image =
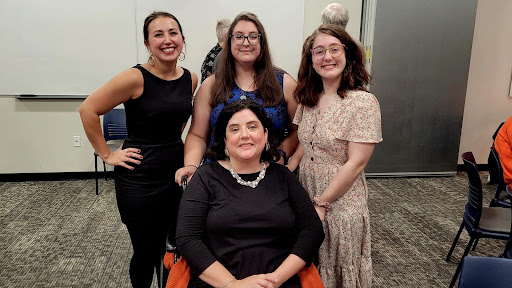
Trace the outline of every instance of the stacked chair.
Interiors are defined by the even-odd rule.
[[[458,286],[460,288],[479,288],[483,287],[490,288],[497,287],[495,288],[512,287],[512,259],[507,259],[492,257],[486,257],[466,256],[463,261],[461,273]]]
[[[510,239],[511,225],[511,208],[497,207],[483,207],[483,192],[480,177],[473,154],[472,152],[467,152],[462,155],[462,159],[468,176],[468,200],[465,209],[461,225],[447,256],[445,261],[449,261],[460,236],[465,227],[470,237],[470,239],[463,253],[462,260],[468,254],[470,249],[474,242],[481,238],[489,238],[505,240]],[[463,261],[461,260],[458,265],[449,287],[454,287],[456,281],[462,266]]]

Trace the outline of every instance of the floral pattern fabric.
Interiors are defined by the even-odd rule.
[[[345,98],[338,97],[321,115],[316,114],[315,107],[308,107],[299,105],[293,122],[298,125],[298,136],[305,153],[300,163],[299,174],[299,179],[311,198],[322,193],[333,179],[338,172],[348,160],[348,142],[373,143],[378,143],[382,141],[380,106],[374,95],[363,91],[349,91]],[[332,203],[332,210],[326,213],[323,223],[325,235],[325,239],[319,250],[319,272],[326,287],[334,288],[339,287],[371,287],[372,277],[371,244],[369,213],[367,203],[368,193],[364,172],[361,172],[350,189],[341,197]]]

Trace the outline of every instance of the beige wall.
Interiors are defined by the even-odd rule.
[[[93,148],[87,140],[80,121],[78,110],[82,100],[18,100],[12,97],[0,97],[0,148],[1,154],[0,173],[26,173],[94,171]],[[73,147],[73,136],[81,136],[81,147]]]
[[[10,96],[0,95],[0,173],[80,172],[94,170],[93,150],[86,138],[78,114],[80,100],[17,100]],[[512,115],[512,98],[507,98],[512,70],[512,56],[510,49],[512,42],[512,0],[480,0],[478,4],[473,45],[460,147],[460,152],[472,150],[478,163],[486,163],[492,134],[498,125]],[[320,12],[330,1],[304,0],[304,33],[319,23]],[[81,136],[81,147],[73,147],[73,136]],[[346,6],[362,1],[339,1]],[[356,13],[352,13],[348,29],[355,21]],[[318,19],[318,23],[313,25],[314,19]]]
[[[490,146],[492,142],[491,136],[501,122],[506,121],[512,114],[512,98],[508,97],[512,68],[512,0],[480,0],[478,2],[472,51],[468,78],[468,82],[459,154],[472,150],[478,164],[486,164]],[[460,158],[458,164],[462,164]]]

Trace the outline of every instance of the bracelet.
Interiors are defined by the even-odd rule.
[[[190,164],[188,165],[183,166],[186,167],[191,166],[196,168],[197,171],[198,167],[196,165]]]
[[[220,288],[224,288],[228,285],[235,280],[236,280],[236,277],[234,277],[225,284]]]
[[[313,201],[312,201],[315,206],[321,207],[325,208],[327,212],[331,210],[332,208],[332,207],[331,203],[327,202],[321,202],[319,198],[320,196],[321,195],[316,195],[315,197],[314,195]]]

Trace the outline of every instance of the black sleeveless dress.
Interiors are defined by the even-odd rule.
[[[183,124],[186,123],[192,112],[192,82],[191,73],[184,68],[184,73],[180,78],[173,80],[164,80],[155,76],[138,64],[135,68],[141,71],[144,79],[144,90],[141,96],[136,99],[131,99],[124,103],[126,114],[126,121],[128,136],[123,145],[122,150],[129,147],[140,149],[143,157],[140,165],[130,164],[134,169],[130,170],[120,166],[115,166],[115,185],[117,202],[122,221],[127,227],[131,237],[134,250],[134,258],[141,249],[135,246],[141,244],[144,251],[150,245],[156,245],[161,253],[165,248],[165,239],[168,229],[175,234],[177,212],[181,197],[181,189],[174,181],[175,171],[183,166],[184,156],[184,145],[181,138]],[[156,250],[150,254],[157,254]]]

